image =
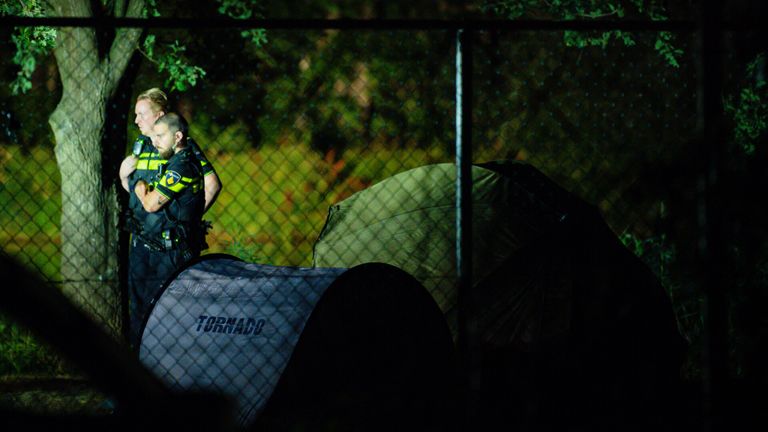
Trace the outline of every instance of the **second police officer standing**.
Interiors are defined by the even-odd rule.
[[[157,252],[165,248],[165,239],[159,239],[150,233],[151,228],[157,226],[157,219],[167,217],[165,211],[153,214],[146,211],[131,186],[140,181],[150,184],[160,179],[165,170],[168,157],[163,157],[154,146],[149,136],[157,119],[164,115],[167,110],[168,103],[166,95],[160,89],[154,88],[141,93],[137,98],[135,109],[136,123],[141,133],[134,145],[132,154],[123,161],[120,170],[120,179],[124,189],[130,192],[129,207],[126,224],[132,234],[129,256],[129,275],[128,280],[129,302],[129,342],[136,348],[140,340],[141,326],[149,307],[149,303],[159,290],[165,280],[177,267],[170,270],[151,260],[150,248]],[[197,161],[204,179],[204,212],[213,204],[221,188],[221,183],[213,167],[193,140],[188,137],[185,129],[184,133],[185,145]],[[204,245],[205,229],[196,229],[203,234],[198,236]]]
[[[205,203],[203,175],[199,161],[187,143],[188,126],[184,118],[174,113],[168,113],[157,120],[153,128],[152,140],[161,157],[168,160],[164,173],[151,183],[141,179],[131,180],[130,186],[141,205],[147,213],[139,235],[135,235],[133,260],[131,271],[136,266],[144,271],[142,275],[132,274],[136,296],[130,299],[136,302],[131,308],[131,343],[137,347],[140,341],[140,328],[154,298],[167,278],[186,262],[199,255],[204,243],[205,231],[201,226]]]

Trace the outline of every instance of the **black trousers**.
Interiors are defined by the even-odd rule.
[[[140,241],[133,238],[129,255],[128,291],[129,295],[129,343],[134,349],[138,350],[140,343],[144,322],[150,310],[154,300],[160,293],[167,280],[173,273],[187,262],[184,258],[181,250],[160,251],[152,250]],[[199,256],[199,251],[186,255],[194,257]]]

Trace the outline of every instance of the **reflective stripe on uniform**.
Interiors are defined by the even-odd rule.
[[[136,170],[149,170],[154,171],[158,169],[158,167],[166,163],[168,160],[160,158],[158,152],[143,152],[138,157],[139,159],[137,163]]]
[[[164,187],[175,193],[178,193],[189,186],[194,194],[201,189],[201,178],[197,178],[181,177],[180,180],[171,183],[168,181],[169,177],[165,176],[157,182],[158,185],[162,185]]]

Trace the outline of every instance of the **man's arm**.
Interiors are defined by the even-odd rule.
[[[170,200],[155,189],[154,189],[143,180],[139,180],[136,185],[134,191],[147,212],[153,213],[158,211]]]
[[[119,176],[122,187],[128,192],[130,192],[129,185],[129,178],[131,174],[135,171],[137,166],[138,160],[134,155],[128,155],[122,162],[119,171]]]
[[[216,200],[222,188],[222,184],[220,179],[214,169],[212,165],[205,155],[203,151],[192,137],[188,137],[187,142],[200,163],[204,180],[205,203],[203,213],[207,212]]]
[[[222,184],[220,180],[215,171],[213,171],[204,177],[205,206],[203,213],[207,212],[208,210],[216,200],[222,188]]]

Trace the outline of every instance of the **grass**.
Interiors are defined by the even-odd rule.
[[[60,415],[64,414],[77,415],[95,415],[108,413],[102,404],[106,399],[105,395],[94,389],[92,384],[80,377],[63,376],[54,378],[47,376],[17,376],[0,378],[0,406],[7,410],[19,411],[39,415]]]
[[[287,143],[254,149],[242,146],[246,150],[226,151],[216,146],[204,147],[225,186],[220,196],[205,218],[214,223],[207,239],[210,247],[205,253],[229,253],[250,262],[276,265],[311,266],[313,244],[325,222],[329,207],[352,194],[392,175],[425,164],[453,161],[453,156],[446,147],[412,148],[404,149],[382,144],[321,153],[304,144]],[[0,242],[4,251],[40,273],[50,281],[59,282],[60,249],[59,220],[61,206],[60,179],[52,148],[0,146]],[[56,374],[66,373],[58,359],[22,330],[0,316],[0,375],[49,372]],[[579,171],[566,164],[569,159],[567,152],[536,154],[535,165],[554,178]],[[592,190],[599,195],[601,190],[611,186],[594,179],[575,178],[569,186],[581,190]],[[499,158],[500,148],[475,149],[474,160],[485,161]],[[614,189],[621,190],[621,186],[613,185]],[[631,215],[622,213],[624,219]]]
[[[330,206],[354,193],[398,172],[424,164],[451,160],[450,156],[434,150],[418,150],[406,152],[386,148],[370,149],[364,153],[351,150],[342,155],[331,152],[321,155],[304,146],[294,146],[277,149],[253,150],[237,154],[220,154],[214,161],[225,188],[206,218],[214,222],[214,227],[209,238],[210,252],[236,253],[245,245],[249,250],[249,256],[243,258],[266,264],[304,266],[311,265],[312,245],[323,226]]]
[[[365,149],[350,149],[341,154],[334,151],[321,154],[304,145],[286,145],[279,147],[265,147],[236,152],[212,151],[208,154],[224,184],[222,193],[205,218],[213,222],[213,228],[207,239],[211,248],[205,253],[228,253],[252,262],[277,265],[311,266],[313,244],[324,224],[329,206],[376,182],[401,171],[428,163],[451,161],[452,156],[442,149],[417,149],[405,151],[383,145]],[[61,209],[60,178],[52,148],[35,147],[27,150],[17,146],[0,146],[0,243],[4,251],[54,283],[62,280],[59,272],[61,247],[59,218]],[[56,356],[25,331],[0,315],[0,376],[7,375],[50,373],[56,375],[69,373]]]
[[[56,375],[65,374],[66,368],[54,351],[44,345],[28,332],[0,314],[0,376],[5,376],[35,373],[43,373]]]

